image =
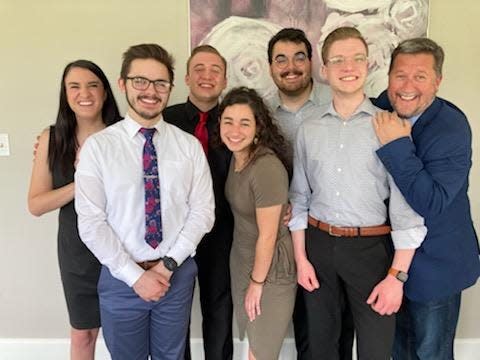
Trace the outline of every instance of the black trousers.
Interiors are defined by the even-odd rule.
[[[202,316],[202,329],[205,355],[205,359],[212,360],[231,360],[233,356],[232,322],[233,314],[233,305],[231,295],[229,263],[229,258],[231,246],[231,228],[226,227],[222,232],[220,228],[214,233],[207,234],[198,246],[195,258],[198,268],[198,280],[200,291],[200,301]],[[185,360],[191,360],[189,340],[188,340],[185,352]]]
[[[392,261],[391,241],[389,236],[367,237],[334,237],[316,228],[309,226],[306,233],[306,250],[308,258],[314,267],[321,287],[313,292],[304,291],[306,308],[308,316],[309,347],[312,359],[339,360],[341,349],[340,340],[342,332],[342,320],[345,309],[348,305],[352,313],[357,339],[358,360],[390,360],[394,335],[395,321],[395,316],[382,316],[372,310],[366,301],[376,284],[385,278]]]
[[[304,290],[300,285],[297,290],[297,294],[293,316],[293,322],[295,341],[297,353],[297,360],[313,360],[309,348],[308,330],[307,321],[307,315],[304,297]],[[345,302],[342,317],[342,322],[341,331],[338,348],[340,360],[352,360],[352,354],[354,338],[354,329],[353,317],[348,302]]]

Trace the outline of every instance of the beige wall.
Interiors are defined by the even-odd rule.
[[[68,337],[68,328],[65,307],[59,277],[56,254],[56,212],[36,219],[26,211],[26,197],[31,169],[32,147],[36,134],[43,128],[53,122],[58,104],[59,79],[64,65],[71,60],[84,57],[93,60],[103,68],[112,82],[116,81],[120,66],[120,54],[130,45],[142,42],[158,42],[174,54],[177,60],[176,83],[171,103],[183,101],[187,93],[183,80],[188,49],[188,1],[146,0],[86,0],[81,2],[65,0],[26,1],[21,0],[1,0],[0,5],[0,133],[10,134],[11,157],[0,157],[0,271],[2,278],[0,289],[0,338]],[[461,107],[468,115],[474,134],[474,167],[470,178],[471,188],[470,193],[475,222],[480,231],[480,178],[479,157],[480,127],[476,110],[480,72],[477,62],[480,58],[479,33],[476,25],[480,4],[469,0],[436,0],[431,2],[430,36],[444,46],[447,56],[441,94]],[[458,336],[465,338],[480,337],[480,315],[474,306],[480,302],[480,290],[478,286],[465,292]],[[198,305],[194,310],[193,325],[193,337],[200,337]],[[117,91],[116,95],[123,111],[126,103]]]

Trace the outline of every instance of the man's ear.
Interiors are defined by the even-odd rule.
[[[125,81],[123,78],[119,78],[118,81],[118,86],[121,91],[121,92],[125,93],[126,90],[125,89],[126,86]]]
[[[441,75],[439,76],[437,76],[435,80],[436,92],[434,93],[437,93],[439,89],[441,82],[443,78]]]
[[[328,83],[327,74],[327,69],[325,65],[322,65],[320,69],[320,75],[322,79],[323,80]]]

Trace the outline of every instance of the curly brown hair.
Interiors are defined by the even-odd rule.
[[[256,150],[260,147],[271,149],[284,165],[290,176],[291,172],[291,167],[287,159],[288,145],[278,126],[274,123],[273,118],[269,109],[257,92],[253,89],[245,87],[237,87],[228,92],[219,106],[219,115],[220,119],[226,107],[238,104],[245,104],[249,106],[253,113],[256,124],[256,141],[251,144],[250,151],[251,161],[253,162],[260,156]],[[220,131],[220,120],[217,124],[216,135],[216,143],[222,143],[219,137]]]

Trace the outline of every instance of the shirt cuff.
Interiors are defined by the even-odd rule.
[[[304,230],[307,229],[308,225],[308,213],[306,212],[304,213],[298,214],[292,217],[288,224],[289,230],[292,231]]]
[[[112,275],[118,279],[124,282],[130,287],[132,287],[137,280],[142,276],[145,271],[138,265],[132,260],[127,263],[120,271],[116,272],[112,272]]]
[[[424,226],[419,226],[403,230],[399,230],[391,231],[391,235],[394,246],[394,248],[398,250],[407,249],[416,249],[421,246],[421,245],[424,240],[427,233],[427,228]]]

